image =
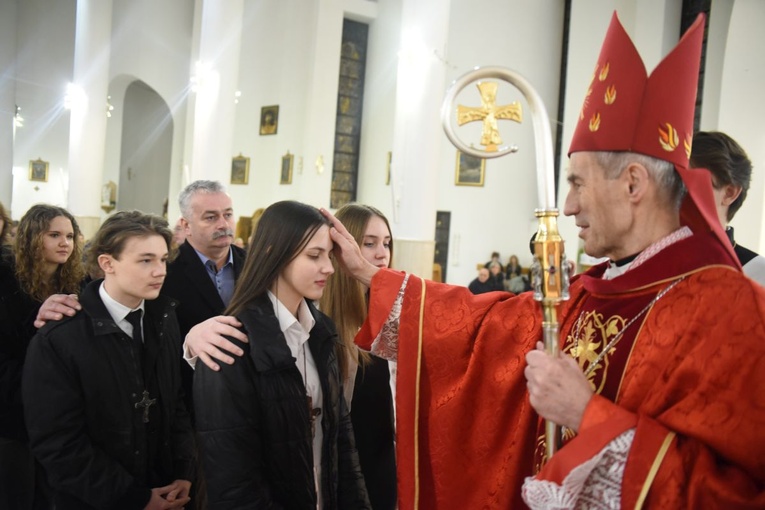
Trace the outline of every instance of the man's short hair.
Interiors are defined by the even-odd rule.
[[[712,173],[712,183],[715,188],[719,189],[727,185],[741,186],[741,193],[730,205],[727,212],[727,220],[731,221],[745,200],[751,183],[752,163],[744,149],[733,139],[725,133],[719,132],[705,132],[701,131],[694,134],[690,159],[690,168],[706,168]]]
[[[679,211],[681,205],[687,191],[680,175],[675,171],[673,163],[639,153],[628,152],[600,151],[595,153],[596,160],[600,166],[604,168],[608,179],[617,179],[628,165],[634,162],[642,165],[647,169],[649,174],[656,182],[674,208]]]
[[[216,193],[225,193],[227,188],[218,181],[204,180],[198,180],[189,184],[180,192],[178,200],[181,213],[184,218],[189,219],[191,214],[191,201],[194,195],[198,193],[205,193],[209,194]]]

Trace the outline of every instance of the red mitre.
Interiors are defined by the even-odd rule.
[[[633,43],[614,13],[583,104],[569,150],[569,154],[580,151],[630,151],[671,162],[681,176],[689,192],[681,208],[681,221],[695,232],[712,230],[730,256],[732,265],[741,267],[717,217],[709,172],[688,171],[693,132],[694,113],[704,28],[704,15],[700,15],[674,48],[648,76],[643,62]]]

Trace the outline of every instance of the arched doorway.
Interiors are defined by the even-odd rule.
[[[125,93],[120,158],[119,194],[117,206],[119,210],[137,209],[144,212],[162,215],[169,188],[173,132],[174,126],[170,110],[161,96],[144,82],[137,80],[128,85]]]

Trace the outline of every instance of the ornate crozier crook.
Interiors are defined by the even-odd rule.
[[[547,112],[539,95],[526,79],[516,72],[501,66],[478,67],[456,79],[448,90],[442,106],[442,123],[447,137],[459,150],[474,157],[495,158],[517,151],[517,147],[503,144],[495,121],[505,119],[520,122],[522,117],[520,105],[516,103],[503,106],[495,105],[496,83],[479,81],[486,79],[499,79],[509,83],[522,92],[531,110],[535,139],[539,208],[534,211],[538,220],[538,228],[534,241],[534,261],[531,268],[534,297],[541,304],[543,315],[543,335],[545,348],[548,353],[557,356],[559,348],[559,328],[557,314],[560,303],[569,297],[569,269],[564,252],[564,244],[559,233],[557,223],[558,210],[555,206],[554,158],[551,132]],[[479,150],[462,142],[455,134],[453,123],[456,119],[458,125],[480,120],[484,122],[481,144],[485,146],[486,150]],[[471,108],[455,104],[457,95],[468,85],[477,81],[483,105]],[[560,431],[556,424],[548,420],[545,425],[546,458],[550,458],[559,449]]]

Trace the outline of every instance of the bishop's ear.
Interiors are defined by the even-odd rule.
[[[634,200],[642,198],[645,193],[650,182],[650,176],[646,167],[641,164],[636,162],[631,162],[623,172],[623,176],[626,180],[626,182],[630,199]]]

